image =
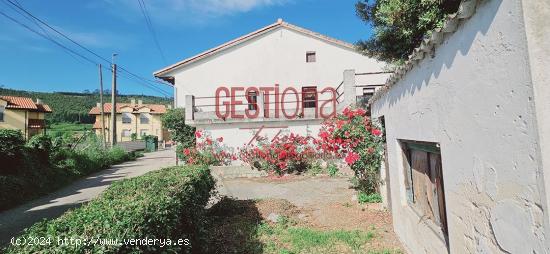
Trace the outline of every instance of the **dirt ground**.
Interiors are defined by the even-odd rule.
[[[250,220],[259,223],[263,221],[273,221],[274,216],[286,216],[298,226],[322,231],[339,230],[360,230],[374,233],[373,239],[365,246],[365,250],[397,250],[397,253],[402,252],[402,247],[393,231],[391,215],[389,211],[382,208],[380,204],[360,204],[354,199],[355,191],[350,186],[348,178],[323,176],[319,177],[305,176],[288,176],[280,178],[274,177],[223,179],[223,184],[228,196],[233,198],[231,208],[224,208],[216,213],[224,214],[224,225],[231,225],[232,216],[246,217]],[[249,227],[245,225],[239,225],[243,229]]]

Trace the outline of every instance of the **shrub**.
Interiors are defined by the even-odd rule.
[[[119,147],[104,149],[101,141],[92,134],[85,135],[79,138],[71,137],[57,137],[52,139],[46,135],[39,135],[33,136],[24,147],[20,132],[8,131],[2,137],[10,142],[0,142],[0,146],[3,146],[4,151],[0,152],[0,157],[11,159],[2,160],[2,175],[7,175],[0,180],[0,211],[10,208],[27,200],[52,191],[68,183],[77,178],[106,168],[111,165],[136,158],[134,154],[129,154]],[[20,140],[15,142],[12,140]]]
[[[20,130],[16,130],[4,129],[0,129],[0,162],[3,164],[0,170],[0,175],[14,174],[21,165],[23,154],[23,149],[25,142],[24,138]]]
[[[194,165],[210,165],[217,166],[228,165],[236,158],[231,150],[227,146],[223,144],[223,137],[219,137],[214,140],[208,132],[196,131],[195,135],[197,139],[197,143],[195,147],[189,148],[183,148],[183,145],[178,146],[178,153],[178,157],[187,164]]]
[[[138,177],[117,182],[110,187],[98,198],[79,208],[68,212],[56,219],[40,222],[27,229],[19,238],[38,238],[42,237],[52,239],[52,244],[46,246],[34,245],[12,245],[5,249],[5,253],[161,253],[181,253],[199,252],[204,240],[204,208],[208,201],[214,186],[214,181],[209,172],[208,168],[203,166],[170,167]],[[84,245],[58,245],[56,240],[65,238],[80,239],[117,239],[121,243],[126,239],[170,239],[174,242],[178,239],[189,239],[190,246],[167,246],[162,248],[157,245],[132,246],[124,244],[120,245],[102,245],[98,244]]]
[[[195,128],[185,124],[185,112],[183,108],[176,108],[168,110],[169,111],[161,116],[162,125],[170,131],[170,135],[172,139],[180,144],[185,148],[189,148],[194,147],[195,143]]]
[[[26,145],[30,150],[30,152],[36,154],[40,163],[43,165],[49,165],[49,157],[53,147],[52,139],[47,135],[39,134],[41,135],[36,135],[30,138]]]
[[[379,182],[379,167],[381,162],[383,149],[383,131],[377,123],[372,122],[368,116],[366,116],[366,111],[360,108],[356,109],[349,108],[345,108],[342,114],[339,114],[335,117],[324,122],[319,133],[319,137],[316,141],[317,149],[326,155],[344,159],[354,172],[355,177],[356,189],[366,192],[368,194],[376,193]]]
[[[278,136],[269,142],[265,139],[260,139],[257,144],[243,147],[239,151],[239,156],[242,161],[247,163],[257,169],[279,174],[295,172],[303,172],[315,162],[316,154],[312,137],[305,137],[291,133]]]

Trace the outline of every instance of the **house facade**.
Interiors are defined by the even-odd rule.
[[[316,135],[324,116],[347,105],[362,99],[363,92],[369,96],[387,77],[388,73],[384,70],[385,64],[358,53],[353,45],[288,23],[279,19],[277,22],[153,73],[156,77],[170,82],[174,85],[175,105],[186,109],[186,123],[203,130],[209,131],[213,137],[223,137],[226,144],[231,147],[237,148],[250,143],[255,136],[273,137],[288,130],[302,135]]]
[[[385,87],[379,90],[370,101],[373,118],[379,118],[385,126],[387,146],[386,161],[382,171],[389,187],[387,198],[393,217],[394,230],[410,253],[550,253],[550,70],[550,42],[547,37],[550,32],[550,2],[529,0],[515,1],[471,1],[462,1],[459,12],[448,17],[443,28],[435,30],[431,35],[389,79]]]
[[[163,128],[161,120],[162,114],[166,113],[167,106],[158,104],[143,104],[141,100],[136,101],[132,99],[131,103],[116,103],[116,110],[117,142],[132,141],[132,133],[137,139],[141,139],[147,135],[153,135],[158,137],[159,141],[165,141],[169,136],[166,129]],[[100,105],[98,102],[98,105],[90,110],[89,114],[95,116],[95,121],[93,125],[93,129],[97,135],[102,135],[101,128],[102,128],[101,119]],[[104,103],[105,133],[107,140],[110,140],[110,133],[111,113],[112,103]]]
[[[46,127],[45,114],[53,112],[52,111],[49,106],[38,99],[36,102],[31,99],[26,97],[6,96],[0,96],[0,129],[15,129],[21,131],[26,139],[38,134],[46,134]]]

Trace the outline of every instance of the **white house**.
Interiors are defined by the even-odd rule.
[[[236,148],[248,143],[256,134],[270,138],[286,129],[302,135],[315,135],[323,119],[320,110],[326,115],[343,105],[355,102],[357,95],[372,95],[375,88],[384,83],[388,75],[384,68],[385,64],[358,53],[353,45],[279,20],[277,22],[155,72],[156,77],[169,81],[174,85],[176,107],[186,107],[186,123],[211,132],[213,137],[223,137],[227,145]],[[253,112],[247,116],[245,111]],[[332,99],[338,102],[333,105]]]
[[[458,14],[450,15],[442,29],[435,30],[410,57],[409,61],[392,75],[384,88],[378,90],[370,102],[373,117],[381,119],[385,123],[387,146],[385,176],[389,185],[389,195],[395,231],[410,253],[550,253],[550,41],[548,36],[550,32],[550,1],[524,0],[519,1],[485,0],[462,1]]]

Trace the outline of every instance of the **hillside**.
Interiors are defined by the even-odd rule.
[[[38,98],[42,100],[52,108],[53,113],[47,115],[47,120],[51,123],[73,122],[88,123],[93,123],[94,119],[88,115],[89,110],[99,102],[99,91],[82,93],[72,92],[54,92],[50,93],[44,92],[37,92],[0,88],[0,95],[5,95],[29,97],[35,100]],[[133,98],[137,100],[142,99],[143,103],[160,104],[170,104],[173,102],[173,98],[168,98],[144,95],[118,95],[118,99],[117,102],[129,102]],[[105,103],[110,101],[110,94],[104,94]]]

